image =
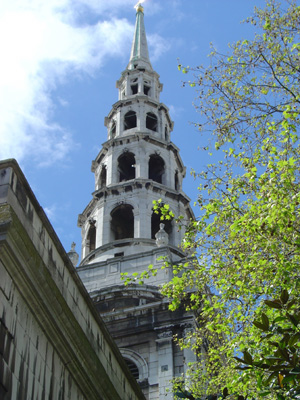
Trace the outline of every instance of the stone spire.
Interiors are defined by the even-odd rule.
[[[170,135],[174,127],[167,106],[160,102],[161,85],[157,72],[152,68],[149,58],[144,22],[144,15],[140,0],[136,7],[136,23],[129,64],[117,82],[118,99],[105,119],[107,140],[91,165],[95,176],[95,188],[92,199],[77,220],[82,230],[82,260],[77,271],[105,322],[134,376],[140,383],[146,399],[173,400],[172,391],[166,392],[171,380],[186,370],[183,359],[193,362],[186,350],[177,349],[172,340],[172,334],[182,337],[187,326],[193,325],[194,315],[181,312],[171,313],[159,290],[160,286],[173,278],[172,268],[161,268],[165,259],[172,265],[186,262],[186,255],[178,246],[183,237],[183,230],[177,230],[174,219],[161,221],[159,212],[153,207],[153,201],[168,205],[175,217],[182,215],[187,224],[193,216],[188,199],[182,189],[182,182],[185,175],[185,168],[180,157],[179,150],[171,141]],[[150,264],[158,271],[144,283],[125,286],[119,274],[143,274]]]
[[[144,23],[144,9],[139,2],[136,7],[137,12],[136,15],[136,20],[134,36],[132,46],[131,52],[130,59],[127,69],[132,70],[138,68],[143,68],[152,71],[152,68],[149,57],[147,41]]]
[[[82,230],[82,265],[93,264],[117,257],[132,257],[134,252],[137,259],[143,254],[149,251],[157,251],[156,234],[159,230],[160,217],[153,209],[153,201],[160,199],[163,204],[168,204],[174,215],[184,215],[188,222],[192,215],[189,203],[189,199],[182,191],[182,182],[185,175],[185,169],[179,154],[179,150],[170,140],[173,124],[167,106],[160,102],[160,93],[162,89],[158,74],[153,70],[149,59],[144,20],[143,8],[140,1],[136,7],[136,23],[129,65],[117,82],[119,92],[118,99],[105,119],[108,139],[92,164],[92,170],[95,174],[95,189],[92,200],[78,219],[78,223]],[[160,230],[158,243],[162,247],[174,248],[181,242],[182,232],[175,229],[175,221],[166,220],[164,230]],[[127,267],[123,261],[122,268],[130,270],[131,266]],[[117,273],[115,283],[120,280]],[[140,268],[145,268],[142,263]],[[149,264],[153,263],[149,258]]]

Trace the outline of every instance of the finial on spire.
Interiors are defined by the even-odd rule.
[[[142,5],[140,4],[144,2],[145,1],[140,1],[133,7],[135,8],[137,12],[142,12],[143,14],[144,10],[144,9]]]

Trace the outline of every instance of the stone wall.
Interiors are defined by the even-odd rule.
[[[85,289],[46,216],[36,199],[15,160],[0,162],[0,398],[5,400],[12,399],[73,399],[97,399],[132,400],[145,399],[134,378],[130,374],[120,353],[95,309]]]

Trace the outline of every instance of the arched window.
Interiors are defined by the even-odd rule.
[[[134,95],[138,93],[138,78],[136,78],[132,80],[131,85],[131,94]]]
[[[132,85],[131,86],[131,91],[132,95],[134,95],[138,93],[138,84],[134,84]]]
[[[135,157],[133,153],[129,152],[124,152],[118,159],[119,182],[135,179]]]
[[[140,382],[144,381],[145,382],[148,378],[149,374],[148,367],[146,360],[139,354],[133,350],[124,348],[120,348],[119,350],[124,358],[127,365],[128,365],[129,369],[134,377]]]
[[[165,141],[168,141],[168,130],[166,125],[165,128]]]
[[[157,215],[157,213],[153,211],[152,213],[151,222],[151,238],[154,239],[157,232],[159,231],[160,227],[160,223],[162,223],[165,225],[164,228],[165,232],[170,236],[172,232],[172,220],[167,220],[165,219],[161,220],[161,213],[159,210]]]
[[[178,171],[175,172],[174,180],[174,184],[175,190],[179,190],[179,182],[178,175]]]
[[[144,94],[149,96],[150,94],[150,89],[151,87],[149,82],[148,81],[144,81],[144,86],[143,88]]]
[[[151,130],[153,131],[157,131],[157,127],[158,123],[157,117],[154,113],[148,112],[146,118],[146,128]]]
[[[137,126],[137,120],[136,113],[134,111],[130,111],[126,113],[124,117],[124,130],[132,129],[133,128]]]
[[[110,130],[110,138],[114,138],[116,135],[116,123],[113,119]]]
[[[90,226],[87,237],[89,249],[89,251],[91,251],[95,250],[96,246],[96,232],[95,221],[93,220],[89,220]]]
[[[111,229],[113,240],[117,240],[121,239],[132,238],[134,237],[134,225],[133,206],[126,204],[122,204],[114,209],[111,213]]]
[[[159,183],[162,183],[162,179],[164,172],[165,168],[165,164],[163,160],[159,155],[155,154],[153,155],[151,155],[149,161],[149,179],[151,179]]]
[[[100,186],[102,187],[106,186],[107,173],[106,166],[103,166],[101,170],[100,177]]]
[[[137,380],[139,379],[139,372],[138,368],[135,363],[130,360],[129,360],[125,358],[125,361],[133,377]]]

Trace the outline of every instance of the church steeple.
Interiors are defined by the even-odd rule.
[[[147,41],[144,23],[144,9],[139,2],[136,7],[137,12],[136,15],[136,20],[134,36],[132,46],[131,52],[130,59],[127,69],[131,70],[138,68],[144,68],[152,71],[152,68],[149,57]]]
[[[165,258],[172,264],[184,262],[186,256],[179,247],[184,231],[176,229],[175,220],[160,220],[160,216],[153,207],[153,201],[159,200],[164,204],[168,204],[175,217],[182,215],[187,223],[192,217],[189,200],[182,189],[182,182],[185,175],[185,168],[180,157],[179,150],[171,141],[170,135],[174,127],[167,106],[160,101],[162,86],[157,73],[152,68],[149,58],[142,5],[138,2],[135,29],[129,64],[117,82],[119,96],[105,119],[107,140],[91,166],[95,176],[95,188],[92,199],[78,219],[78,223],[82,230],[82,260],[77,270],[81,278],[119,347],[129,367],[143,389],[146,399],[173,400],[172,391],[167,392],[172,378],[181,376],[189,362],[196,361],[189,353],[174,346],[172,335],[183,337],[193,324],[194,316],[186,313],[171,313],[168,309],[168,304],[159,291],[159,286],[172,278],[172,268],[160,269]],[[150,264],[157,268],[157,275],[149,277],[145,284],[133,284],[126,287],[120,277],[120,273],[138,274],[146,271]]]
[[[159,101],[162,88],[158,74],[153,70],[149,59],[144,20],[143,8],[139,2],[137,8],[135,29],[129,65],[118,80],[119,98],[105,119],[107,130],[107,141],[92,164],[92,170],[95,174],[95,189],[92,200],[79,219],[83,237],[82,248],[83,264],[101,261],[120,253],[126,256],[131,254],[133,242],[137,253],[157,248],[155,235],[159,230],[159,217],[153,210],[153,201],[160,199],[169,204],[175,215],[186,215],[187,221],[191,215],[189,200],[182,191],[182,181],[185,175],[185,168],[180,157],[178,149],[170,140],[173,124],[167,107]],[[181,242],[182,232],[175,229],[174,221],[166,223],[165,229],[168,234],[168,247],[176,246]]]

